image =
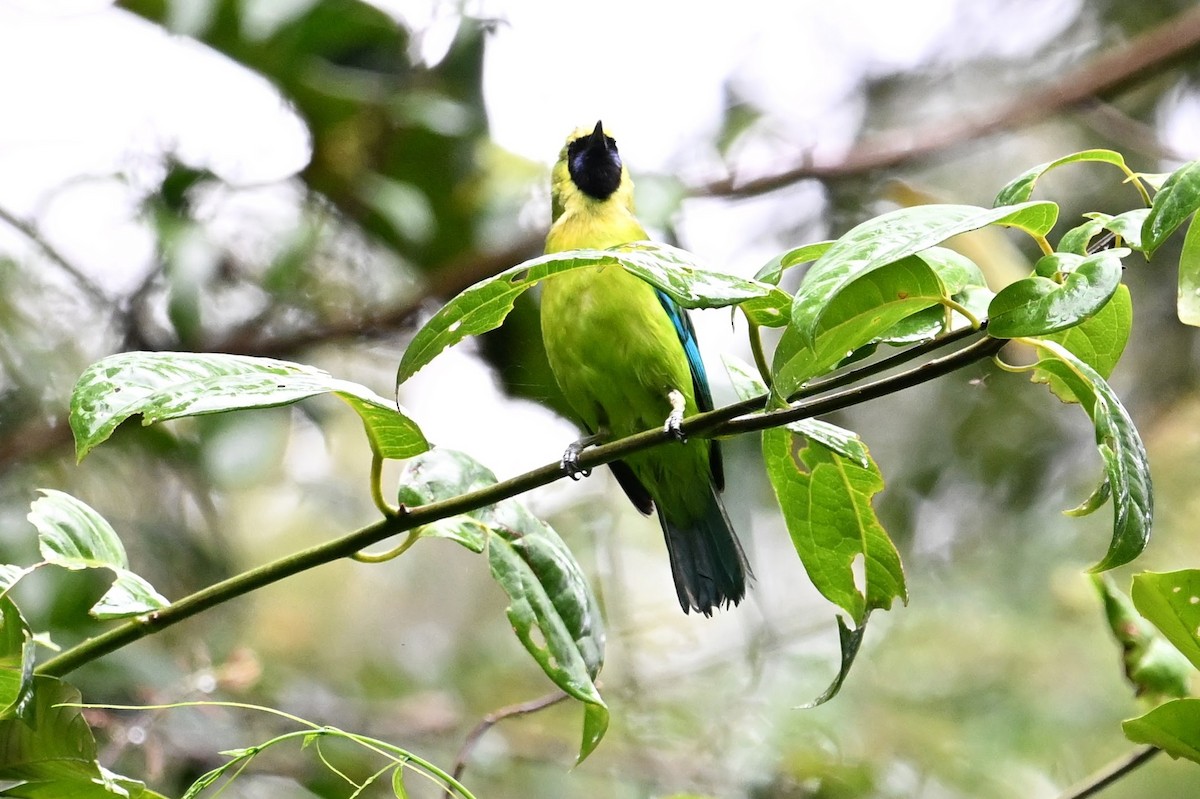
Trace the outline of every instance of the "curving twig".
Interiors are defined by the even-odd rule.
[[[524,702],[503,707],[487,714],[471,731],[467,736],[457,755],[452,772],[453,779],[460,780],[465,771],[467,760],[480,739],[492,726],[506,719],[534,713],[552,706],[567,699],[569,695],[559,689],[543,696]],[[451,795],[447,789],[446,796]]]

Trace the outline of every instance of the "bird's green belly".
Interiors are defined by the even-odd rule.
[[[696,412],[690,375],[678,336],[651,286],[616,266],[576,270],[546,281],[542,299],[542,329],[549,363],[567,399],[585,426],[594,431],[605,428],[615,436],[623,436],[661,425],[671,410],[669,392],[679,390],[686,396],[688,413]]]

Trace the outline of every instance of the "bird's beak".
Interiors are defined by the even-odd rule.
[[[598,120],[593,131],[589,137],[589,149],[594,148],[607,149],[607,143],[602,121]]]

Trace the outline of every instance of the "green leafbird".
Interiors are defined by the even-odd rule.
[[[609,465],[633,505],[647,515],[656,509],[663,528],[678,599],[685,613],[695,610],[709,616],[717,607],[735,605],[743,598],[750,569],[717,493],[723,488],[722,458],[716,441],[684,440],[680,427],[683,417],[713,406],[693,327],[684,310],[665,294],[616,265],[571,270],[544,282],[541,303],[541,326],[550,367],[577,420],[590,435],[569,447],[563,459],[563,468],[576,477],[580,472],[577,461],[581,448],[600,439],[623,437],[664,424],[681,442],[638,453]],[[612,138],[598,121],[593,129],[580,128],[567,139],[552,173],[553,223],[546,240],[546,252],[609,247],[648,238],[634,214],[633,185]]]

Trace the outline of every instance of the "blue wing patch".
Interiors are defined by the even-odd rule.
[[[655,289],[657,297],[672,322],[686,355],[698,410],[702,412],[712,410],[714,406],[694,327],[685,310],[678,305],[671,297],[659,289]],[[722,490],[724,486],[723,463],[719,447],[716,441],[712,439],[710,450],[710,465],[713,477],[718,490]]]

